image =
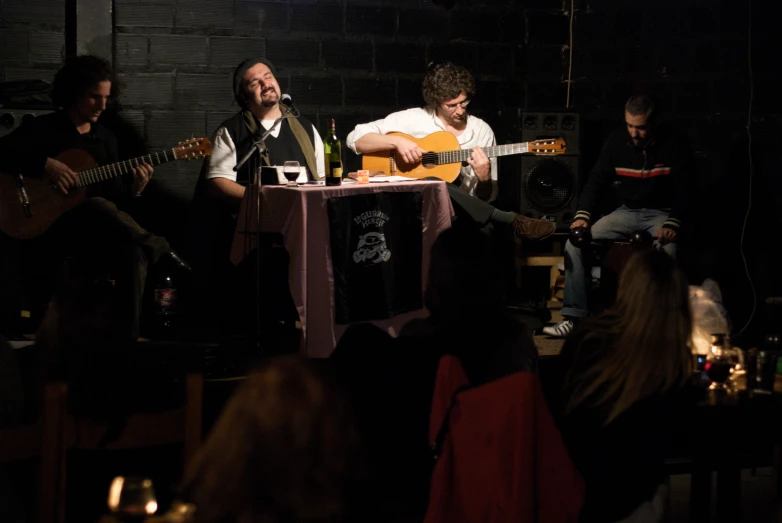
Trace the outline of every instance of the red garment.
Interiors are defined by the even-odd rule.
[[[470,384],[459,360],[453,356],[443,356],[439,365],[430,420],[430,441],[434,442],[450,406],[454,402],[448,422],[448,429],[432,476],[429,505],[424,523],[472,523],[569,522],[577,520],[584,500],[584,482],[572,463],[544,399],[537,376],[528,372],[517,372],[483,385],[460,392],[454,400],[454,391]]]

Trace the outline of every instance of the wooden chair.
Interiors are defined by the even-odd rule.
[[[118,437],[104,444],[103,441],[110,426],[104,422],[68,414],[65,426],[65,440],[67,450],[116,450],[151,447],[179,443],[184,444],[183,462],[185,467],[195,454],[201,442],[203,389],[204,383],[202,373],[190,373],[185,378],[186,396],[185,405],[179,408],[157,412],[129,414],[125,425]]]
[[[109,426],[104,422],[81,418],[67,412],[68,396],[68,385],[63,381],[54,381],[44,385],[42,414],[40,423],[0,429],[0,464],[40,457],[40,470],[37,519],[39,523],[61,523],[65,521],[67,462],[68,450],[111,450],[143,448],[183,442],[183,468],[187,467],[201,444],[204,376],[201,372],[187,372],[185,379],[185,403],[182,407],[158,412],[128,414],[126,425],[117,437],[108,443],[102,443]]]
[[[64,516],[64,502],[66,494],[65,482],[68,451],[89,450],[121,450],[145,448],[179,443],[183,443],[183,473],[188,466],[200,446],[202,435],[202,422],[204,381],[203,373],[190,371],[185,375],[185,401],[183,406],[158,412],[130,413],[120,433],[108,442],[103,441],[110,428],[108,423],[78,416],[68,413],[64,423],[64,450],[59,459],[60,477],[64,479],[58,494],[63,501],[57,504],[61,506],[57,516]],[[65,521],[64,517],[58,517],[56,521],[60,523]]]
[[[40,461],[37,511],[37,522],[42,523],[50,523],[56,521],[64,521],[64,504],[61,495],[65,480],[61,462],[65,452],[65,430],[67,386],[64,382],[54,381],[45,384],[42,401],[42,414],[39,422],[0,429],[0,463],[9,463],[38,457]]]

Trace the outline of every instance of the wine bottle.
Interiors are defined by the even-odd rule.
[[[339,186],[342,182],[342,152],[341,142],[336,135],[335,128],[335,119],[329,119],[329,129],[323,143],[324,147],[325,164],[326,172],[325,182],[327,186]]]
[[[170,274],[162,273],[159,277],[154,290],[155,306],[155,327],[154,325],[155,336],[159,339],[172,339],[177,328],[179,308],[177,303],[177,287]]]

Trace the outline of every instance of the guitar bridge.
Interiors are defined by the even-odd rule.
[[[394,155],[393,151],[392,151],[389,158],[390,162],[390,170],[389,175],[395,175],[397,171],[397,168],[396,159]]]
[[[30,201],[26,191],[23,178],[20,173],[16,178],[17,196],[18,194],[19,201],[22,205],[24,212],[25,216],[30,217],[32,216]]]

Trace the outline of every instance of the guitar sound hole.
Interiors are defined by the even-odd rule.
[[[422,155],[421,163],[425,168],[430,169],[436,167],[437,163],[436,153],[428,152]]]

